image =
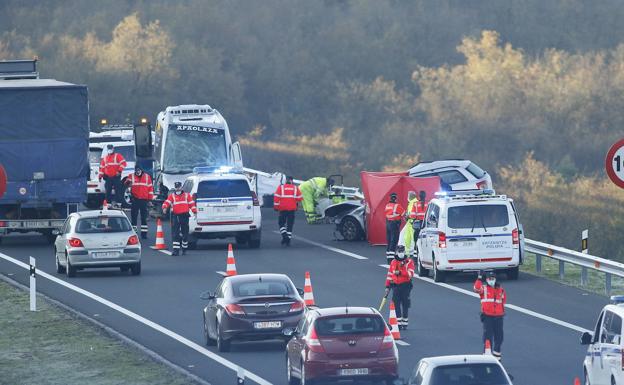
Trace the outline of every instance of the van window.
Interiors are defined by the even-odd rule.
[[[454,170],[451,170],[447,171],[442,171],[438,173],[438,175],[442,181],[442,182],[447,184],[450,185],[458,183],[466,182],[467,178],[462,174],[458,171]]]
[[[448,226],[451,228],[462,229],[469,228],[467,229],[483,228],[487,229],[491,227],[501,227],[509,225],[509,216],[507,206],[499,204],[500,205],[478,205],[456,206],[448,208]]]
[[[602,343],[613,344],[619,344],[621,336],[622,321],[621,317],[609,311],[608,310],[605,314],[603,325],[601,332],[600,340]]]
[[[477,178],[482,178],[486,174],[484,170],[483,170],[478,166],[473,163],[470,163],[467,168],[468,171]]]
[[[439,221],[439,206],[438,206],[434,204],[430,204],[428,207],[426,226],[427,227],[437,227],[437,221]]]
[[[197,190],[197,198],[212,198],[235,197],[251,197],[251,192],[248,184],[246,180],[236,179],[238,180],[219,180],[203,181],[199,183]]]

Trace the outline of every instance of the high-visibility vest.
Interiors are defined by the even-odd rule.
[[[417,219],[417,210],[416,206],[417,206],[419,202],[417,198],[413,198],[413,199],[408,201],[407,211],[408,215],[407,219],[409,220],[413,220]]]
[[[134,173],[126,179],[126,183],[131,185],[131,193],[134,198],[145,200],[152,200],[154,195],[153,194],[153,187],[152,180],[149,174],[143,172],[141,176],[138,176]]]
[[[190,193],[184,192],[179,193],[181,194],[171,193],[163,203],[162,207],[164,211],[171,207],[172,207],[172,212],[177,215],[182,214],[186,214],[190,211],[197,213],[195,202],[193,198]]]
[[[480,297],[482,313],[488,316],[503,316],[505,312],[504,306],[506,302],[506,292],[501,286],[497,285],[493,287],[483,283],[480,279],[476,279],[474,286],[474,291],[478,293]]]
[[[108,154],[103,158],[101,159],[99,172],[99,176],[102,177],[105,175],[109,177],[113,177],[118,175],[122,173],[127,164],[123,156],[119,153],[114,153],[112,154]]]
[[[303,198],[299,187],[293,184],[281,184],[276,190],[274,194],[274,206],[277,210],[282,211],[295,211],[297,208],[297,202],[301,201]]]
[[[410,258],[406,258],[402,261],[395,259],[393,259],[390,264],[387,275],[385,286],[389,287],[393,284],[400,284],[410,282],[414,275],[414,271],[415,267],[413,260]],[[398,270],[400,274],[394,274]]]
[[[385,215],[386,219],[392,221],[401,220],[401,218],[405,211],[404,210],[400,204],[390,202],[386,204],[385,209]]]

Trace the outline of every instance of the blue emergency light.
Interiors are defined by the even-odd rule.
[[[224,165],[220,166],[205,166],[197,167],[193,168],[193,173],[198,174],[207,174],[222,173],[220,174],[227,173],[243,173],[242,168],[233,166],[227,166]]]
[[[611,304],[620,304],[624,303],[624,295],[615,295],[610,297]]]

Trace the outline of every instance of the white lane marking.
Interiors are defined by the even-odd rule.
[[[402,340],[395,340],[395,342],[397,345],[406,346],[410,346],[410,344]]]
[[[216,271],[216,273],[224,277],[227,277],[227,273],[222,271]]]
[[[381,265],[377,265],[379,266],[386,269],[389,269],[390,266],[387,264],[379,264]]]
[[[533,317],[564,327],[580,332],[592,332],[589,330],[581,327],[531,310],[526,308],[511,304],[504,305],[508,308]],[[415,276],[417,279],[436,285],[467,295],[478,298],[477,293],[444,283],[439,283],[435,282],[430,278]],[[358,259],[367,259],[367,258],[359,255],[311,241],[306,240],[300,237],[297,237],[311,244],[333,251],[343,254],[347,253],[351,256]],[[377,265],[387,269],[389,265]]]
[[[87,297],[127,316],[163,334],[168,336],[192,349],[224,366],[236,372],[244,371],[246,377],[260,385],[272,385],[270,382],[255,374],[216,354],[194,342],[160,325],[129,310],[106,299],[51,275],[41,270],[38,270],[38,276],[49,279],[49,280]],[[28,265],[7,255],[0,253],[0,257],[25,269],[29,269]]]
[[[293,238],[297,239],[303,242],[335,252],[341,254],[357,259],[361,260],[365,260],[369,258],[353,253],[340,249],[310,240],[303,237],[297,235],[293,235]],[[273,232],[277,234],[281,234],[277,231]]]
[[[169,256],[172,256],[172,252],[167,250],[159,250],[160,252],[165,254]]]

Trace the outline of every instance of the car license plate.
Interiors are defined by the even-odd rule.
[[[94,258],[114,258],[118,257],[119,253],[117,252],[94,252],[93,255]]]
[[[279,321],[264,321],[262,322],[254,322],[254,328],[257,329],[270,329],[281,328],[283,322]]]
[[[352,369],[340,369],[339,371],[339,375],[343,376],[360,375],[368,375],[369,373],[369,369],[367,368],[356,368]]]
[[[36,228],[49,227],[49,222],[47,221],[25,221],[24,223],[23,221],[23,226],[27,228]]]
[[[473,247],[475,242],[471,241],[464,241],[462,242],[461,242],[460,246],[463,247]]]
[[[216,210],[217,213],[228,213],[235,212],[237,208],[237,206],[228,206],[224,207],[217,207]]]

